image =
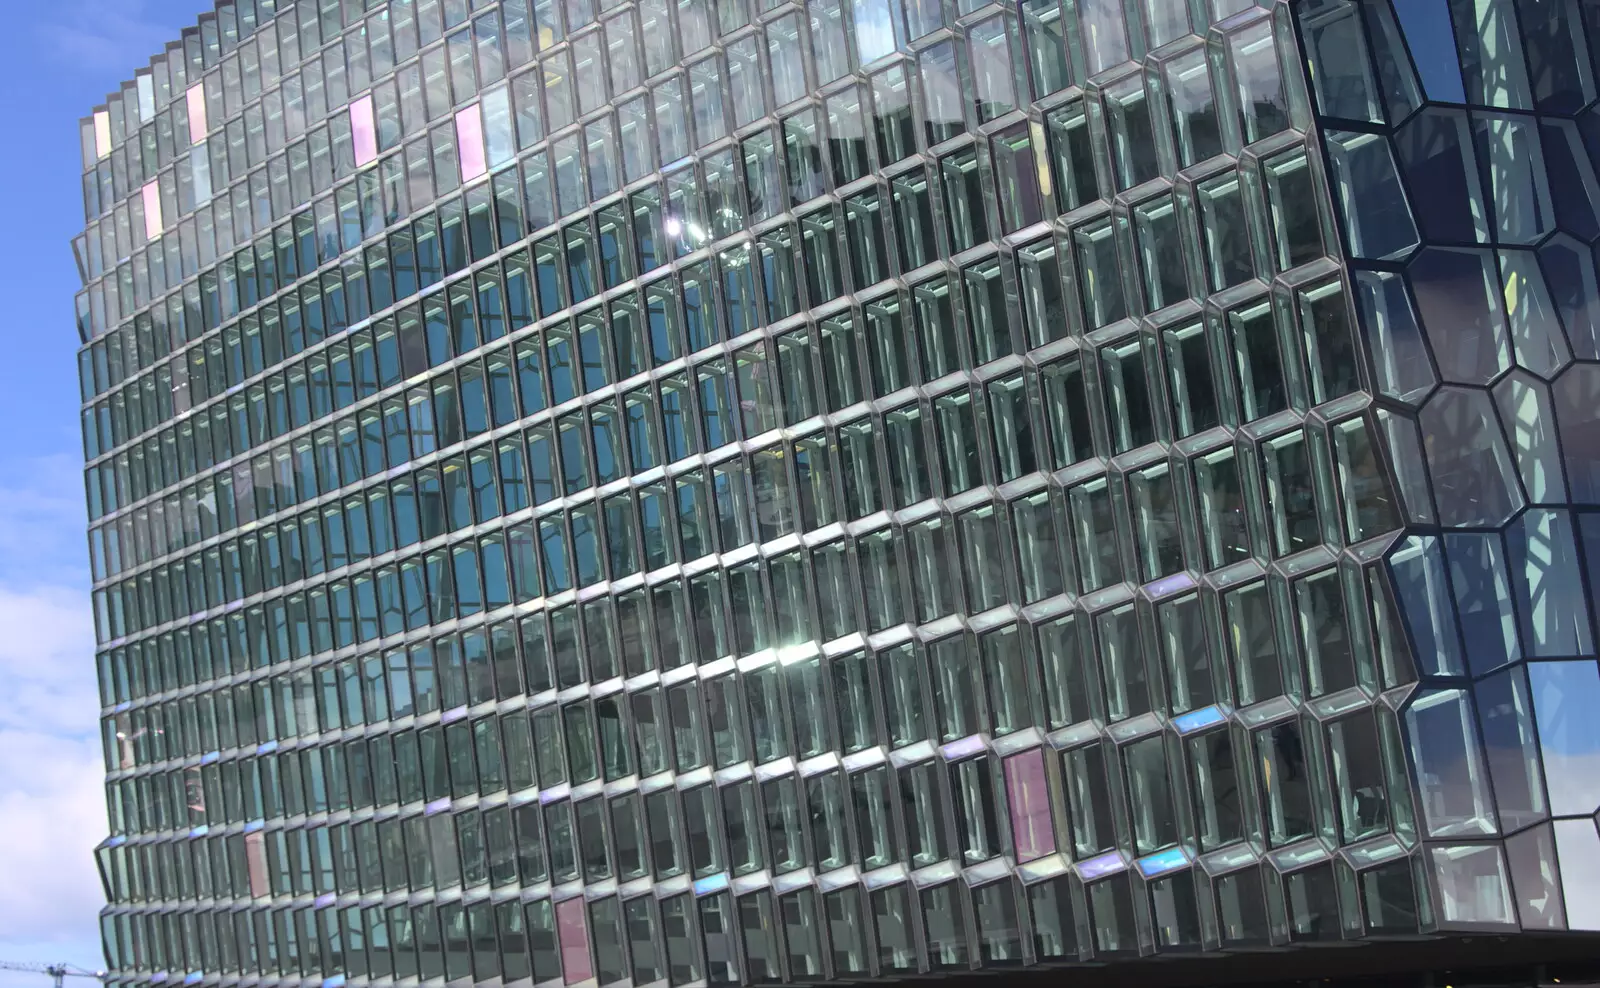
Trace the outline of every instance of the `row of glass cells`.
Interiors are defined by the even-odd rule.
[[[431,825],[460,836],[430,837],[425,817],[373,822],[266,831],[265,867],[271,879],[236,895],[285,897],[336,891],[310,880],[308,848],[354,839],[367,852],[399,860],[402,830],[413,850],[409,890],[487,881],[483,863],[522,850],[521,883],[584,881],[642,878],[650,868],[615,865],[617,854],[633,862],[643,833],[636,797],[614,812],[614,840],[630,846],[609,851],[604,824],[580,825],[577,852],[570,820],[600,821],[602,803],[525,802],[528,787],[538,785],[549,797],[596,792],[599,778],[626,794],[641,773],[658,881],[692,870],[694,878],[816,867],[822,872],[856,863],[868,870],[901,861],[920,868],[949,858],[936,761],[903,762],[897,773],[882,767],[871,700],[855,695],[870,679],[857,656],[829,666],[836,676],[837,735],[830,731],[817,662],[794,673],[764,672],[550,708],[526,714],[437,723],[391,736],[197,767],[174,779],[190,830],[267,816],[314,817],[386,803],[478,806],[475,796],[520,791],[523,808],[510,812],[488,797],[483,822],[492,836],[486,858],[477,812]],[[1071,856],[1082,861],[1116,849],[1119,832],[1138,855],[1169,849],[1193,826],[1188,788],[1196,790],[1200,850],[1213,851],[1251,835],[1275,848],[1317,833],[1348,843],[1387,833],[1395,803],[1402,832],[1413,826],[1400,779],[1384,780],[1398,765],[1392,724],[1379,731],[1370,710],[1336,718],[1323,728],[1280,715],[1278,722],[1250,733],[1195,730],[1222,724],[1212,708],[1185,721],[1192,735],[1180,744],[1139,723],[1115,734],[1132,742],[1079,744],[1062,757],[1073,799],[1047,793],[1039,750],[1006,758],[1007,798],[998,801],[991,762],[956,762],[951,770],[960,861],[973,865],[1007,852],[1023,863],[1057,851],[1049,807],[1072,807]],[[229,882],[190,882],[186,848],[204,850],[207,841],[119,844],[106,859],[118,902],[228,896]],[[839,778],[823,747],[831,741],[867,754],[845,764],[875,766]],[[888,731],[922,732],[904,694],[890,700]],[[701,791],[709,766],[749,779],[751,759],[764,767],[755,784],[739,781]],[[853,795],[859,855],[845,845],[843,783]],[[676,771],[689,800],[687,831],[679,822],[666,771]],[[1311,779],[1336,780],[1337,806],[1319,805]],[[907,649],[883,657],[885,672],[906,675]],[[905,803],[904,838],[890,806],[897,791]],[[997,823],[1009,802],[1016,843]],[[797,711],[791,729],[781,707],[785,689]],[[407,888],[405,872],[394,871],[387,890]],[[1253,783],[1247,756],[1234,742],[1260,756]],[[922,745],[896,757],[925,758],[933,749]],[[797,791],[791,758],[808,774]],[[807,853],[803,824],[808,815],[814,854]],[[496,887],[519,877],[496,868]],[[458,853],[475,862],[457,877]],[[727,846],[717,836],[720,799]],[[427,865],[428,840],[443,861]],[[1379,749],[1380,732],[1389,754],[1387,770]],[[763,849],[760,819],[774,844]],[[237,856],[241,837],[223,838]],[[1063,815],[1060,846],[1069,849]],[[745,700],[755,711],[746,729]],[[1116,815],[1129,805],[1132,824]]]
[[[1210,880],[1188,871],[1147,882],[1124,872],[1083,887],[1067,878],[1048,879],[1021,889],[1009,878],[969,887],[959,879],[921,887],[898,881],[876,888],[849,883],[829,890],[678,892],[658,896],[453,901],[438,905],[378,905],[225,913],[213,923],[213,914],[115,914],[104,917],[110,944],[127,944],[126,969],[213,970],[295,978],[342,974],[352,977],[588,982],[756,983],[949,971],[1078,960],[1116,961],[1138,957],[1141,946],[1197,950],[1203,945],[1238,947],[1338,939],[1342,894],[1355,910],[1355,928],[1376,934],[1414,933],[1418,914],[1408,863],[1402,859],[1357,876],[1322,862],[1281,877],[1265,866],[1250,867]]]
[[[535,31],[524,0],[500,7],[493,6],[437,47],[437,34],[424,30],[422,59],[412,63],[418,38],[409,2],[383,8],[316,57],[317,18],[291,16],[268,22],[218,74],[200,79],[201,65],[171,59],[83,124],[87,211],[91,220],[120,200],[128,200],[100,233],[79,244],[83,261],[96,260],[94,277],[136,248],[142,209],[173,216],[181,194],[184,214],[239,177],[373,84],[371,95],[354,99],[350,120],[338,114],[331,145],[369,159],[491,87],[484,107],[507,107],[507,92],[517,94],[517,134],[524,147],[605,106],[609,83],[618,96],[636,88],[644,78],[676,73],[651,87],[650,100],[622,100],[622,130],[636,146],[655,111],[662,155],[634,154],[648,168],[710,143],[738,128],[843,76],[851,66],[850,53],[866,64],[945,25],[945,13],[936,2],[897,12],[878,2],[858,4],[849,18],[839,5],[818,4],[808,22],[797,13],[768,12],[763,24],[689,66],[688,99],[668,29],[669,3],[624,7],[564,45],[555,9],[537,9]],[[1024,18],[1028,59],[1012,63],[1011,51],[1024,44],[1014,17],[996,15],[973,27],[960,59],[948,41],[928,47],[927,118],[951,133],[965,129],[961,101],[950,98],[963,87],[974,92],[980,123],[1025,103],[1029,82],[1041,97],[1070,82],[1062,27],[1076,50],[1078,24],[1063,24],[1052,4],[1039,4]],[[1271,99],[1283,100],[1270,38],[1254,30],[1232,44],[1245,111],[1245,142],[1271,132]],[[287,166],[241,181],[237,198],[267,201],[266,188],[327,170],[330,133],[317,127],[311,141],[291,144]],[[684,51],[705,51],[718,33],[738,32],[749,20],[743,3],[719,4],[720,24],[706,23],[702,3],[680,3],[671,19],[686,31]],[[1079,75],[1114,65],[1131,54],[1126,43],[1092,47]],[[1153,48],[1190,28],[1187,11],[1163,11]],[[540,66],[496,87],[506,71],[532,59],[536,42],[547,50]],[[1204,62],[1190,57],[1172,76],[1191,88]],[[614,121],[592,120],[583,134],[593,146],[606,128],[617,134]],[[1123,30],[1109,22],[1086,25],[1101,43]],[[854,113],[850,101],[836,97],[829,112]],[[593,11],[572,11],[577,28],[593,19]],[[803,58],[801,39],[809,34],[815,59]],[[1087,19],[1106,22],[1105,12],[1090,10]],[[1142,55],[1143,39],[1135,36],[1133,56]],[[863,19],[848,35],[844,22]],[[304,71],[293,72],[305,48]],[[605,184],[591,199],[614,190]],[[161,171],[176,158],[177,171]],[[846,134],[860,124],[838,126]]]
[[[583,881],[593,887],[637,878],[710,880],[815,868],[826,887],[900,860],[931,882],[947,857],[969,868],[1069,853],[1086,881],[1123,866],[1117,847],[1145,855],[1138,867],[1152,879],[1186,862],[1174,840],[1223,849],[1207,866],[1228,869],[1254,859],[1237,841],[1241,835],[1274,847],[1310,836],[1356,841],[1415,828],[1396,730],[1388,714],[1328,705],[1320,725],[1282,701],[1246,712],[1254,730],[1229,729],[1215,706],[1176,719],[1183,740],[1164,738],[1154,717],[1111,731],[1121,745],[1090,741],[1096,730],[1060,733],[1062,783],[1032,731],[1013,735],[985,756],[979,737],[944,746],[942,761],[926,743],[906,743],[926,731],[914,653],[908,646],[879,656],[878,683],[861,655],[804,660],[653,689],[535,712],[444,724],[363,741],[190,770],[173,794],[189,806],[190,841],[114,845],[101,853],[113,900],[280,897]],[[1406,718],[1423,787],[1423,814],[1430,836],[1493,834],[1496,816],[1467,724],[1471,700],[1452,689],[1420,698]],[[1529,686],[1515,669],[1479,686],[1500,823],[1508,830],[1543,818],[1545,804],[1528,728]],[[1508,924],[1513,918],[1504,863],[1491,845],[1436,851],[1447,919]],[[405,690],[413,678],[431,690],[432,668],[407,668],[391,656],[387,683],[381,665],[368,664],[365,681],[326,682],[319,698],[299,697],[300,717],[356,718],[408,712],[435,699]],[[1573,710],[1600,695],[1600,677],[1591,661],[1535,665],[1533,686],[1543,733],[1556,747],[1574,737]],[[361,810],[375,802],[428,807],[427,815],[282,830],[251,827],[207,839],[208,828],[238,818]],[[1550,896],[1522,888],[1524,924],[1560,926],[1559,891],[1544,878]],[[1550,854],[1548,827],[1514,837],[1512,868],[1529,868],[1521,853]],[[1592,787],[1558,793],[1549,808],[1557,814],[1596,802]],[[1277,856],[1280,866],[1322,859],[1316,843]],[[781,689],[797,711],[790,727],[772,701]],[[883,765],[878,720],[898,752]],[[1567,775],[1577,754],[1559,756],[1549,770]],[[1387,861],[1383,843],[1352,861]],[[1189,942],[1160,926],[1164,947]],[[766,769],[740,766],[752,749]],[[651,776],[636,790],[629,777],[636,772]]]
[[[802,763],[799,777],[789,764],[717,787],[698,785],[711,771],[688,768],[707,746],[699,728],[673,724],[671,750],[681,774],[676,789],[667,776],[611,799],[547,799],[566,790],[553,779],[535,779],[526,719],[506,718],[507,756],[502,762],[493,720],[448,725],[452,739],[422,740],[423,770],[380,799],[450,801],[452,794],[546,786],[541,800],[491,798],[463,812],[289,830],[254,831],[172,844],[122,845],[107,856],[120,885],[131,880],[135,898],[287,897],[443,888],[583,881],[603,892],[606,882],[654,877],[670,895],[682,875],[715,883],[759,873],[783,889],[785,873],[809,882],[807,867],[834,874],[825,889],[899,861],[918,869],[920,885],[950,874],[934,866],[953,855],[963,866],[978,866],[1004,852],[1026,863],[1069,848],[1085,879],[1122,872],[1116,835],[1132,833],[1136,851],[1172,845],[1174,821],[1188,813],[1183,780],[1167,776],[1186,764],[1204,798],[1201,810],[1209,847],[1262,825],[1248,806],[1263,798],[1268,838],[1275,846],[1332,826],[1334,807],[1319,804],[1313,779],[1333,770],[1342,796],[1337,810],[1348,837],[1385,833],[1391,808],[1410,818],[1403,780],[1384,777],[1399,765],[1389,728],[1380,733],[1368,711],[1319,726],[1288,717],[1249,736],[1262,765],[1254,783],[1248,777],[1250,759],[1231,748],[1246,737],[1203,717],[1181,753],[1156,733],[1115,751],[1099,745],[1070,749],[1061,762],[1071,794],[1071,828],[1050,809],[1070,802],[1055,786],[1054,758],[1033,747],[1004,757],[930,759],[882,764],[882,756],[845,762],[870,766],[840,777],[830,756]],[[1152,887],[1162,946],[1194,945],[1199,933],[1193,887],[1186,874]],[[1125,877],[1090,887],[1096,915],[1096,952],[1133,948]],[[1233,876],[1228,940],[1263,937],[1261,891],[1253,874]],[[740,743],[712,714],[712,743],[720,765]],[[1298,917],[1295,931],[1313,937],[1333,934],[1330,915]],[[1181,853],[1142,860],[1141,873],[1154,878],[1184,863]],[[794,756],[827,746],[805,737],[809,722],[795,720]],[[189,805],[228,796],[196,781]],[[664,733],[638,757],[668,761]],[[1254,860],[1248,851],[1213,862],[1228,870]],[[1325,857],[1314,845],[1295,852],[1299,864]],[[379,770],[373,777],[379,787],[396,785],[395,774]],[[691,685],[673,712],[698,705]],[[907,705],[889,716],[921,717],[921,705]],[[513,724],[522,735],[521,753],[509,741]],[[892,869],[869,884],[875,887],[903,873]],[[1293,880],[1318,881],[1326,867]],[[580,783],[573,795],[600,790]],[[756,744],[789,744],[757,736]],[[630,757],[613,748],[603,758]],[[633,769],[608,764],[606,774]],[[857,688],[857,704],[871,695]]]

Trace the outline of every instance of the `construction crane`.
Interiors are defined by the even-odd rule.
[[[44,974],[53,978],[54,988],[62,988],[65,977],[83,977],[103,981],[107,973],[91,971],[66,963],[50,964],[23,963],[0,961],[0,970]]]

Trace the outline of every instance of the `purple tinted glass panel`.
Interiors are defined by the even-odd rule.
[[[1026,862],[1052,853],[1056,850],[1042,750],[1034,749],[1008,758],[1003,765],[1010,812],[1017,862]]]
[[[1080,878],[1085,882],[1122,871],[1126,863],[1118,852],[1113,851],[1082,862],[1077,866]]]

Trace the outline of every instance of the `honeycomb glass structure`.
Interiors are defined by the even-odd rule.
[[[110,985],[765,984],[912,978],[1346,943],[1600,930],[1600,689],[1594,587],[1600,584],[1600,4],[1554,0],[223,0],[81,123],[85,219],[76,310],[110,837],[98,849]]]

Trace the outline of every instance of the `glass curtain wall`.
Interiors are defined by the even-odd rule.
[[[1582,3],[1472,0],[1022,0],[236,0],[221,3],[81,123],[86,231],[75,240],[86,473],[110,836],[96,852],[109,901],[101,924],[112,981],[726,983],[840,981],[1437,932],[1600,928],[1599,736],[1582,714],[1600,695],[1587,583],[1600,501],[1600,316],[1595,94],[1600,16]]]

